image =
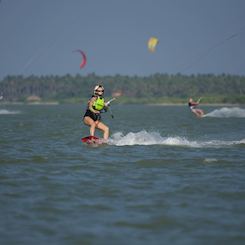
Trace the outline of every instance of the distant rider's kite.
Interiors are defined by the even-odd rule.
[[[79,52],[82,56],[82,60],[80,64],[80,69],[81,69],[85,66],[87,62],[87,58],[85,54],[82,50],[78,49],[79,50],[74,50],[74,52]]]
[[[159,41],[158,40],[156,37],[151,37],[148,41],[148,47],[149,51],[154,52],[157,45]]]

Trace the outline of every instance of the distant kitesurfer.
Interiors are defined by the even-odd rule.
[[[101,120],[101,114],[102,112],[106,112],[109,106],[110,102],[105,102],[103,95],[104,93],[104,87],[101,85],[96,85],[94,89],[92,97],[89,99],[87,109],[83,118],[83,122],[87,125],[90,126],[90,136],[95,136],[95,129],[97,128],[103,132],[103,138],[106,142],[109,137],[109,127],[104,124]]]
[[[191,111],[198,117],[202,117],[204,115],[204,111],[200,109],[196,108],[199,104],[201,99],[200,97],[199,100],[196,102],[192,100],[194,99],[190,98],[189,97],[188,105]]]

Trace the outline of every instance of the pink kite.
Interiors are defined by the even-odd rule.
[[[81,69],[85,66],[87,62],[87,58],[85,54],[82,50],[78,49],[78,50],[73,51],[75,52],[79,52],[81,54],[83,59],[82,60],[80,64],[80,69]]]

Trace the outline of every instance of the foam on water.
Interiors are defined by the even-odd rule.
[[[4,109],[0,109],[0,115],[9,115],[18,114],[21,112],[19,111],[13,111]]]
[[[199,148],[206,147],[220,147],[236,145],[245,144],[245,139],[234,141],[226,141],[218,140],[202,141],[188,140],[187,138],[178,136],[162,137],[159,133],[155,132],[148,132],[144,130],[135,133],[131,132],[125,135],[124,134],[120,132],[114,133],[111,137],[109,141],[109,144],[118,146],[135,145],[165,145],[174,146],[195,147]]]
[[[239,108],[237,107],[229,108],[223,107],[225,108],[217,109],[203,116],[205,117],[209,117],[226,118],[234,117],[241,118],[245,118],[245,109]]]
[[[215,158],[205,158],[203,162],[207,163],[211,163],[216,162],[219,160]]]

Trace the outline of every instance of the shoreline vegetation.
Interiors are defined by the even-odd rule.
[[[43,101],[39,102],[10,102],[4,101],[6,102],[0,102],[0,106],[5,106],[5,105],[9,106],[14,105],[26,105],[35,106],[42,105],[53,106],[69,104],[77,104],[81,105],[82,104],[86,104],[83,102],[60,102],[56,101],[48,102]],[[170,103],[172,102],[166,103],[121,103],[119,98],[117,104],[131,105],[130,104],[135,105],[139,104],[153,106],[186,106],[188,105],[187,101],[186,103]],[[200,106],[219,107],[223,106],[228,107],[232,107],[237,106],[237,107],[241,106],[245,106],[245,103],[200,103]]]
[[[106,99],[117,97],[115,103],[126,104],[173,105],[186,105],[189,97],[196,99],[202,97],[201,105],[245,105],[245,76],[241,76],[225,74],[217,75],[210,74],[186,75],[178,74],[174,75],[162,74],[159,73],[144,77],[140,76],[125,76],[121,75],[109,76],[99,76],[94,73],[83,76],[79,75],[72,76],[68,74],[64,76],[56,76],[52,75],[42,76],[8,76],[0,81],[0,104],[27,104],[36,105],[43,104],[47,105],[68,104],[85,104],[91,95],[94,86],[98,83],[102,83],[106,89],[105,94]]]

